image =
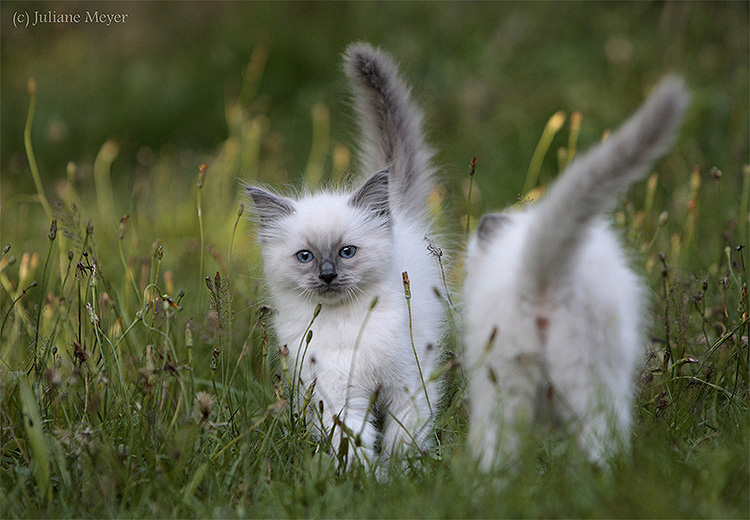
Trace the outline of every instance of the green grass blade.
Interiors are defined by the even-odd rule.
[[[42,422],[34,395],[26,379],[22,378],[19,383],[19,394],[24,420],[24,429],[31,449],[33,472],[39,491],[39,495],[47,500],[52,500],[52,491],[50,485],[50,455],[42,429]]]

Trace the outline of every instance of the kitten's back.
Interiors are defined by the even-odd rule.
[[[623,125],[606,140],[590,150],[568,168],[537,209],[536,220],[525,249],[525,259],[530,268],[528,274],[529,290],[536,294],[546,289],[557,280],[566,280],[574,262],[575,254],[586,234],[587,227],[594,219],[614,206],[617,194],[648,174],[652,164],[666,152],[674,140],[689,102],[689,96],[681,79],[669,78],[661,83],[643,106]]]
[[[654,162],[666,152],[674,140],[683,118],[690,98],[682,80],[678,78],[668,78],[661,83],[643,106],[624,124],[607,139],[574,161],[550,189],[546,197],[533,207],[534,219],[526,237],[523,254],[525,293],[536,297],[562,284],[568,283],[577,252],[586,236],[589,225],[615,204],[617,194],[645,176]],[[494,232],[502,228],[502,216],[486,216],[480,224],[479,239],[492,237]]]

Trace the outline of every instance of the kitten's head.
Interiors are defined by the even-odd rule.
[[[501,233],[504,228],[508,227],[512,220],[512,215],[505,213],[490,213],[482,216],[478,223],[476,231],[467,246],[467,255],[472,257],[481,254],[487,250],[493,242]]]
[[[253,200],[258,223],[258,237],[262,247],[267,281],[274,292],[282,291],[316,303],[336,304],[350,301],[384,279],[390,263],[392,244],[392,223],[390,210],[387,172],[379,172],[373,176],[360,188],[352,194],[323,192],[295,199],[279,196],[257,187],[247,187],[248,191]]]

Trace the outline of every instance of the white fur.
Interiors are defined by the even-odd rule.
[[[408,88],[398,79],[396,67],[388,56],[366,44],[354,44],[345,53],[346,69],[355,89],[355,100],[363,130],[361,162],[379,173],[372,176],[360,189],[353,193],[323,191],[295,199],[276,196],[259,188],[247,188],[254,200],[267,282],[275,309],[274,328],[280,344],[289,347],[288,364],[292,373],[292,387],[300,385],[293,406],[301,406],[305,394],[315,386],[306,413],[320,439],[331,437],[334,452],[347,438],[349,463],[356,458],[368,464],[375,459],[376,440],[380,439],[384,458],[409,448],[426,449],[441,395],[439,382],[430,379],[440,360],[440,341],[444,328],[444,306],[440,296],[441,278],[437,260],[428,249],[431,228],[427,214],[427,198],[432,188],[432,173],[420,130],[421,113],[411,105]],[[334,283],[322,284],[324,266],[333,258],[337,271]],[[348,259],[335,256],[345,246],[356,246],[356,255]],[[308,250],[316,259],[302,264],[294,254]],[[377,431],[373,403],[383,414],[383,430]],[[407,304],[402,275],[409,274],[411,297]],[[317,304],[322,304],[319,315],[312,321]],[[311,342],[306,344],[308,326],[312,332]]]
[[[468,247],[464,292],[466,357],[470,386],[470,445],[485,470],[514,460],[523,433],[546,411],[571,431],[592,460],[601,463],[629,443],[634,370],[642,348],[644,286],[630,267],[614,233],[599,215],[614,205],[616,193],[645,175],[653,162],[670,147],[689,100],[681,81],[673,79],[665,81],[643,108],[607,140],[573,163],[541,202],[523,210],[485,217]]]
[[[572,283],[550,300],[532,300],[520,292],[518,273],[524,270],[521,245],[534,216],[531,210],[514,216],[509,228],[483,252],[473,247],[467,259],[468,276],[465,284],[467,364],[471,373],[470,381],[471,415],[470,441],[485,469],[494,464],[500,439],[503,458],[515,455],[520,440],[515,432],[541,412],[539,399],[546,399],[548,390],[553,389],[552,400],[546,404],[556,417],[578,434],[581,444],[594,460],[601,460],[616,442],[626,442],[631,419],[631,384],[640,346],[641,314],[643,291],[638,277],[629,269],[615,237],[605,224],[600,223],[591,229],[571,276]],[[547,333],[538,330],[537,319],[547,319]],[[493,328],[497,330],[494,343],[488,347]],[[490,369],[494,371],[497,384],[491,382]],[[490,350],[482,361],[486,347]]]
[[[438,381],[428,381],[439,360],[439,343],[443,328],[443,306],[434,292],[440,280],[435,258],[428,252],[423,229],[396,219],[392,238],[357,236],[356,218],[341,221],[340,231],[346,238],[342,241],[359,246],[358,255],[372,255],[372,270],[367,271],[373,278],[353,300],[323,305],[311,328],[313,337],[305,353],[304,336],[318,302],[312,299],[301,299],[295,289],[285,285],[284,278],[288,272],[284,263],[297,261],[288,252],[296,251],[296,245],[285,247],[287,254],[283,254],[280,247],[265,247],[263,253],[267,276],[276,309],[274,324],[279,342],[290,349],[290,368],[300,364],[297,358],[306,355],[301,371],[303,391],[315,380],[315,398],[310,416],[320,433],[326,435],[332,431],[335,414],[355,433],[361,433],[362,450],[349,456],[364,456],[365,460],[373,459],[373,447],[378,434],[373,423],[373,411],[369,410],[371,398],[379,387],[381,404],[387,408],[382,444],[387,453],[412,444],[420,448],[425,448],[440,396]],[[344,200],[324,193],[309,197],[297,214],[289,219],[289,237],[304,237],[305,230],[294,231],[295,225],[308,229],[330,227],[335,219],[349,212]],[[428,405],[411,343],[409,319],[402,278],[404,270],[410,277],[413,338],[429,398]],[[323,401],[324,410],[322,421],[316,416],[318,399]],[[333,436],[334,448],[339,446],[341,430]],[[370,312],[370,305],[376,297],[378,302]]]

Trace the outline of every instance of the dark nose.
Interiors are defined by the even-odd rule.
[[[325,283],[330,285],[333,280],[338,276],[333,263],[329,261],[324,261],[321,267],[319,278],[325,282]]]
[[[319,278],[323,280],[326,284],[330,284],[337,276],[337,273],[333,272],[325,272],[320,274]]]

